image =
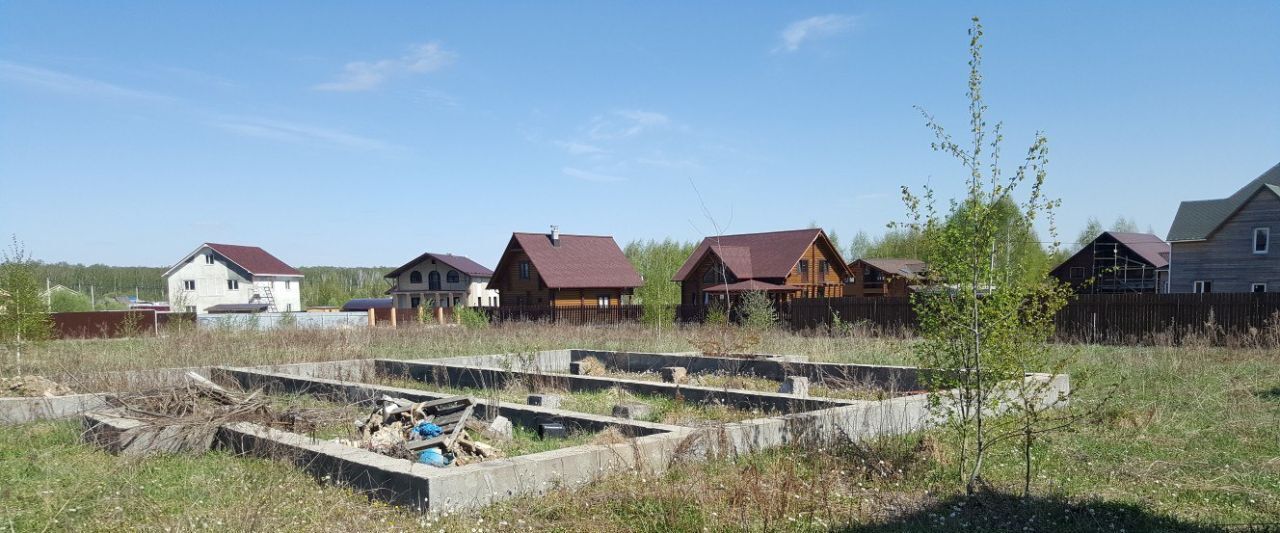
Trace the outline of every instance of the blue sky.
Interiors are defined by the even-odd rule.
[[[986,93],[993,118],[1005,121],[1008,155],[1021,153],[1038,129],[1050,140],[1049,193],[1063,199],[1058,222],[1070,237],[1093,215],[1107,222],[1122,214],[1163,236],[1181,199],[1224,197],[1280,160],[1280,2],[1135,2],[1008,3],[798,2],[333,3],[313,2],[0,3],[0,234],[16,234],[40,260],[165,266],[204,241],[261,245],[293,265],[397,265],[427,250],[465,254],[492,266],[512,231],[542,231],[556,223],[567,233],[613,234],[620,242],[649,238],[698,239],[712,231],[694,192],[695,184],[718,222],[734,233],[822,225],[847,240],[859,229],[875,234],[903,214],[898,187],[930,183],[950,196],[964,177],[956,163],[930,150],[931,136],[914,106],[922,106],[958,133],[965,127],[966,35],[971,15],[981,16],[986,29]]]

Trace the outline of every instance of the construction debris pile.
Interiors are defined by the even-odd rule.
[[[365,419],[357,422],[358,440],[338,440],[344,444],[439,467],[456,466],[502,457],[502,450],[473,438],[471,432],[490,440],[511,439],[512,424],[507,418],[499,416],[489,423],[473,420],[475,401],[466,395],[425,402],[413,402],[408,400],[384,396],[379,399],[377,408]]]
[[[323,423],[326,414],[321,410],[310,410],[291,407],[283,411],[272,409],[270,402],[261,391],[246,393],[226,389],[193,372],[187,372],[183,385],[117,396],[109,399],[109,405],[132,417],[156,425],[175,426],[212,427],[233,422],[251,422],[266,426],[302,433],[312,432]]]

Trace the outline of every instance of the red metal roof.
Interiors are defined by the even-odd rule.
[[[383,277],[388,278],[394,278],[428,258],[433,258],[458,271],[473,277],[493,277],[493,271],[464,256],[427,252],[406,263]]]
[[[247,271],[251,274],[262,275],[303,276],[301,272],[285,263],[261,248],[253,246],[249,246],[209,243],[205,243],[205,245]]]
[[[543,233],[514,233],[502,260],[517,246],[525,251],[546,286],[550,288],[632,288],[641,286],[644,282],[611,236],[561,235],[559,245],[553,247],[550,235]],[[506,272],[500,260],[494,283]]]
[[[763,278],[785,278],[815,240],[822,234],[822,229],[808,229],[718,236],[705,238],[673,277],[673,281],[684,281],[708,253],[713,253],[740,279]],[[833,268],[848,269],[841,258]]]
[[[1147,233],[1125,233],[1108,231],[1106,233],[1138,255],[1157,269],[1167,267],[1169,262],[1170,245],[1162,239],[1155,235]]]

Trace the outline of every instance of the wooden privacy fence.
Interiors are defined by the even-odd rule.
[[[1072,299],[1055,317],[1059,338],[1092,342],[1147,342],[1159,336],[1171,336],[1170,341],[1177,342],[1189,335],[1209,336],[1249,334],[1253,331],[1280,327],[1280,293],[1213,293],[1209,294],[1152,294],[1080,295]],[[840,298],[791,300],[789,307],[789,324],[793,329],[800,330],[830,325],[838,318],[845,323],[862,323],[885,328],[915,328],[918,320],[908,297],[883,298]]]
[[[642,308],[638,305],[602,306],[586,306],[563,307],[545,306],[516,306],[484,307],[476,308],[487,315],[492,322],[516,321],[538,321],[570,324],[574,325],[591,324],[616,324],[637,321],[641,318]]]

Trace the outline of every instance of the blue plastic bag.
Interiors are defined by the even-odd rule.
[[[451,463],[451,459],[444,455],[440,449],[435,447],[424,450],[419,456],[418,462],[438,467],[444,467]]]
[[[412,433],[421,438],[430,438],[438,436],[443,433],[443,429],[435,424],[424,421],[419,423],[412,429]]]

